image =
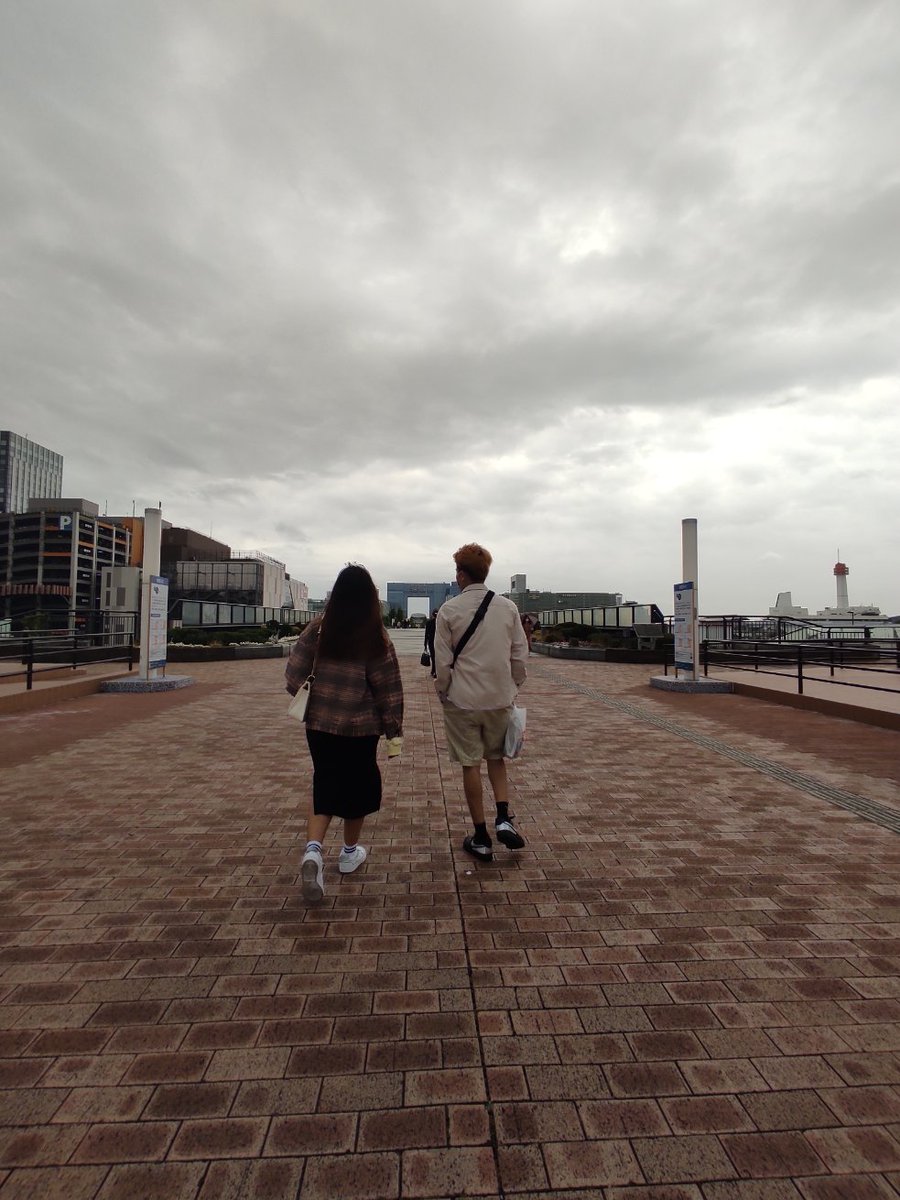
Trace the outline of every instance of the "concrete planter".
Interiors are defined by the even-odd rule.
[[[176,643],[170,643],[167,648],[167,662],[194,662],[281,658],[287,657],[290,652],[291,644],[271,644],[219,646],[207,646]]]
[[[211,646],[176,644],[170,644],[167,648],[167,662],[200,662],[230,660],[235,659],[235,648],[222,646],[215,647]]]
[[[662,664],[666,661],[664,650],[636,650],[600,647],[563,647],[553,644],[544,644],[532,642],[532,651],[545,657],[598,662]]]
[[[289,652],[289,648],[281,645],[269,645],[261,644],[257,646],[233,646],[235,659],[257,659],[284,658]]]

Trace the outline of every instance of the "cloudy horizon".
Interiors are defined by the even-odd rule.
[[[900,613],[896,448],[900,437],[900,170],[896,148],[900,7],[885,0],[820,0],[814,12],[800,0],[651,0],[627,8],[610,0],[492,0],[471,9],[441,0],[141,0],[40,0],[6,7],[0,44],[0,184],[4,385],[0,424],[65,455],[64,491],[122,515],[161,502],[166,520],[279,559],[320,597],[345,561],[365,562],[378,583],[450,579],[452,550],[475,539],[493,551],[495,587],[522,571],[533,589],[609,591],[671,611],[684,516],[699,520],[701,609],[705,612],[765,612],[781,590],[812,611],[834,603],[834,560],[848,562],[850,601]]]

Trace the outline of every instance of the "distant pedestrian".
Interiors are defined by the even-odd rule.
[[[436,677],[435,654],[435,646],[436,628],[438,612],[434,610],[426,621],[425,626],[425,636],[424,647],[430,659],[431,673],[432,678]]]
[[[484,758],[496,808],[494,829],[497,839],[509,849],[521,849],[525,843],[510,819],[504,746],[507,726],[518,689],[526,679],[527,644],[517,608],[511,601],[488,590],[485,582],[492,560],[490,553],[477,543],[463,545],[454,555],[459,595],[445,602],[438,612],[436,630],[436,689],[443,705],[444,724],[451,760],[462,766],[464,791],[475,831],[462,842],[465,852],[485,862],[493,859],[492,840],[486,829],[480,761]]]
[[[534,626],[532,617],[527,613],[523,613],[521,617],[521,622],[527,643],[528,652],[530,655],[532,648],[532,635]]]
[[[306,737],[313,765],[313,792],[307,827],[309,837],[301,865],[302,894],[309,901],[320,901],[324,895],[322,842],[333,816],[344,821],[344,841],[337,865],[341,875],[355,871],[367,857],[366,848],[358,843],[365,817],[381,808],[382,778],[375,756],[380,735],[388,738],[388,759],[400,754],[403,716],[403,695],[397,656],[383,625],[377,589],[366,568],[350,564],[339,573],[323,615],[307,627],[291,651],[285,672],[287,690],[294,695],[311,674],[315,676],[306,713]]]

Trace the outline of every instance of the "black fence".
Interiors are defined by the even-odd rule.
[[[760,642],[738,645],[731,641],[718,641],[703,640],[700,647],[700,664],[705,677],[712,665],[731,670],[796,679],[797,694],[804,695],[804,683],[813,682],[900,695],[900,644],[890,647],[869,646],[862,642],[846,644],[828,644],[781,642]],[[840,676],[842,671],[852,671],[866,675],[865,681]],[[673,657],[667,656],[665,674],[673,663]]]
[[[24,679],[26,690],[32,690],[35,676],[63,669],[75,671],[82,665],[123,662],[132,670],[137,658],[137,613],[103,613],[105,629],[95,631],[84,627],[75,629],[68,627],[10,634],[0,637],[0,683]]]

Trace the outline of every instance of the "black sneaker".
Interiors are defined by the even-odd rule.
[[[464,851],[477,859],[488,862],[493,860],[492,844],[488,844],[484,845],[475,841],[474,835],[470,835],[464,839],[463,846]]]
[[[507,848],[513,850],[517,850],[525,847],[525,840],[515,829],[510,820],[506,820],[495,823],[495,834],[498,840]]]

